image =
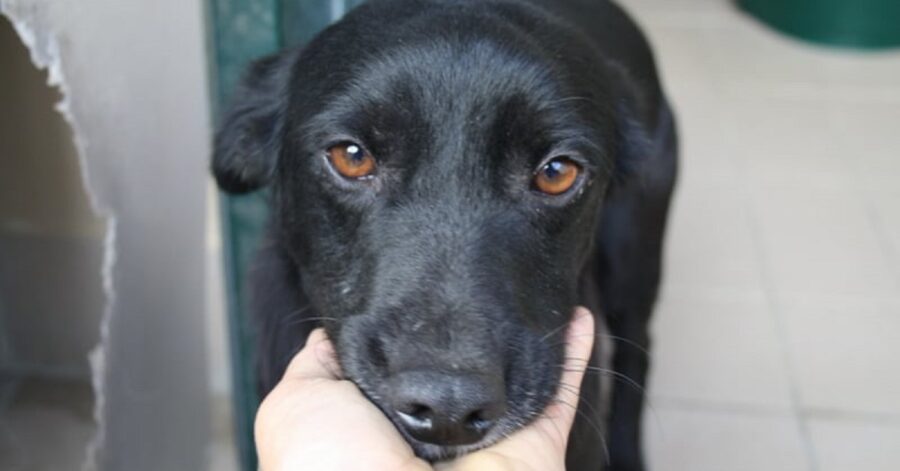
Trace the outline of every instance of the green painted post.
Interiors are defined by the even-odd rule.
[[[277,51],[286,45],[304,44],[332,21],[364,0],[207,0],[208,28],[210,39],[210,65],[214,116],[226,106],[233,91],[248,64],[253,60]],[[268,217],[266,191],[243,196],[222,195],[220,199],[231,356],[233,368],[232,377],[234,400],[235,424],[241,469],[245,471],[256,471],[257,465],[253,436],[253,421],[259,402],[256,385],[255,333],[247,312],[246,274],[258,246]]]
[[[244,281],[246,272],[266,219],[266,207],[263,195],[257,194],[235,197],[222,194],[220,198],[226,291],[232,373],[236,441],[241,469],[248,471],[257,470],[257,463],[253,441],[253,420],[259,401],[256,389],[254,334],[251,322],[246,314],[247,293]],[[213,97],[214,116],[218,117],[218,111],[225,107],[246,66],[254,59],[276,51],[281,47],[278,0],[208,0],[208,30],[211,37],[210,63]]]
[[[343,11],[343,3],[339,0],[282,0],[282,39],[286,45],[296,45],[303,44],[309,41],[322,29],[330,23],[333,16],[338,17]]]

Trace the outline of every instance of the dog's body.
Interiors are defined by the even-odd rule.
[[[676,169],[676,141],[673,119],[659,85],[651,52],[636,26],[612,2],[587,0],[375,0],[355,10],[303,49],[261,61],[251,70],[217,137],[214,170],[221,187],[235,193],[272,185],[274,220],[251,277],[258,330],[261,391],[269,391],[312,329],[323,324],[335,341],[344,370],[399,428],[420,455],[433,460],[482,447],[537,416],[558,386],[564,326],[574,305],[586,305],[612,332],[597,337],[592,366],[612,365],[617,378],[608,404],[599,379],[612,376],[587,374],[568,452],[567,470],[643,470],[639,429],[649,345],[647,326],[659,284],[662,236]],[[473,407],[479,430],[466,432],[455,423],[435,436],[414,428],[397,396],[412,394],[439,413],[460,407],[460,397],[421,398],[423,391],[445,387],[485,399]],[[336,142],[357,142],[378,160],[378,171],[364,179],[343,179],[327,163]],[[554,154],[581,171],[571,190],[550,197],[528,186]]]

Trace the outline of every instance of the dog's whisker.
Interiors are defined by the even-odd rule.
[[[568,321],[564,323],[551,330],[539,339],[539,343],[542,343],[552,336],[568,326],[569,322]]]
[[[647,393],[645,388],[641,386],[638,382],[624,374],[616,372],[612,370],[594,367],[589,367],[596,369],[591,372],[598,373],[605,373],[610,374],[625,383],[628,384],[640,392],[646,404],[647,408],[654,417],[654,421],[659,429],[662,429],[662,423],[655,405]],[[594,407],[585,401],[585,404],[592,408]],[[566,384],[561,382],[560,384]]]
[[[605,439],[605,433],[588,415],[576,407],[563,401],[557,401],[570,407],[589,425],[596,431],[603,447],[606,464],[609,465],[611,461],[610,451],[609,450],[608,445]]]
[[[575,413],[579,416],[590,426],[596,431],[598,436],[601,440],[603,447],[607,465],[611,462],[610,453],[605,438],[605,434],[601,428],[595,423],[589,415],[582,411],[577,407],[567,402],[557,399],[555,399],[551,402],[565,405],[573,409]]]
[[[284,315],[280,320],[280,322],[285,323],[290,322],[300,317],[312,308],[308,305],[290,312]]]
[[[631,386],[643,394],[645,393],[644,387],[638,382],[632,378],[622,373],[609,369],[592,366],[589,365],[584,367],[585,373],[607,374]],[[566,365],[556,365],[564,371],[579,371],[581,367],[573,368],[567,367]]]
[[[587,407],[592,414],[596,417],[603,419],[603,415],[588,401],[584,398],[580,396],[577,388],[567,383],[560,382],[559,386],[563,389],[575,394],[578,399],[578,404],[581,405],[582,404]],[[609,465],[610,458],[608,449],[604,449],[607,462],[607,465]],[[601,439],[604,440],[604,447],[605,445],[605,436],[601,434]]]
[[[601,334],[597,335],[590,333],[584,334],[576,334],[567,339],[555,344],[549,346],[554,347],[567,344],[572,339],[576,339],[591,336],[593,335],[602,338],[606,338],[624,343],[636,349],[649,358],[650,354],[649,351],[636,342],[626,338],[608,334]]]
[[[583,404],[597,417],[601,417],[601,415],[597,409],[588,401],[581,397],[579,393],[577,388],[567,383],[560,382],[559,386],[563,389],[568,391],[576,396],[579,400],[579,404]]]
[[[607,338],[613,340],[619,341],[633,347],[641,352],[645,355],[649,357],[650,355],[649,351],[645,348],[636,342],[626,338],[609,334],[601,334],[600,337]]]
[[[299,353],[303,346],[301,345],[296,345],[288,350],[286,354],[281,358],[281,364],[287,364]]]
[[[284,324],[285,327],[294,326],[300,325],[308,322],[327,321],[331,321],[336,323],[340,323],[340,319],[333,317],[317,316],[319,317],[313,317],[301,319],[294,321],[288,322]]]

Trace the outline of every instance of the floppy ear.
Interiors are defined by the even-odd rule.
[[[652,158],[653,143],[648,133],[645,122],[638,117],[639,113],[638,104],[633,100],[623,98],[616,105],[616,114],[618,149],[615,165],[615,179],[620,180],[626,180],[640,174],[648,159]]]
[[[292,50],[258,60],[251,65],[240,83],[223,115],[215,136],[212,163],[212,170],[220,189],[230,193],[244,193],[258,189],[269,183],[273,174],[280,149],[285,110],[288,99],[287,88],[292,64],[296,56]]]
[[[676,172],[677,138],[674,117],[664,98],[660,97],[656,108],[650,108],[645,100],[626,97],[617,104],[616,118],[618,130],[618,149],[614,177],[610,189],[632,185],[640,187],[647,191],[671,191]]]

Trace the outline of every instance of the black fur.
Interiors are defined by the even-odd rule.
[[[612,362],[616,371],[643,386],[648,364],[648,322],[659,284],[662,235],[675,174],[676,148],[674,124],[659,85],[649,47],[634,24],[611,2],[588,0],[376,0],[360,6],[300,50],[261,60],[251,69],[217,135],[212,169],[222,189],[233,193],[271,187],[273,221],[252,277],[259,333],[261,391],[269,391],[312,328],[322,323],[335,343],[346,374],[395,422],[388,383],[398,372],[421,370],[451,374],[460,370],[502,379],[507,412],[482,442],[464,446],[425,444],[405,435],[419,455],[434,461],[482,447],[537,417],[555,392],[561,371],[564,329],[574,306],[582,303],[607,322],[613,335],[598,337],[593,362],[600,365],[603,344],[619,337]],[[643,470],[640,448],[641,390],[617,380],[607,418],[595,376],[587,374],[568,456],[568,469]],[[538,194],[529,183],[536,168],[553,155],[568,155],[585,169],[576,189],[556,198]],[[350,182],[336,175],[324,155],[329,145],[348,140],[361,144],[379,160],[375,179]]]

